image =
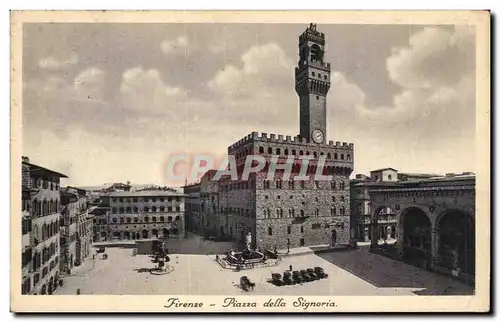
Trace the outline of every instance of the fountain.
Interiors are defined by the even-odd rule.
[[[242,265],[244,266],[249,265],[253,265],[265,262],[266,259],[264,254],[256,250],[253,250],[251,246],[252,242],[252,236],[249,231],[246,237],[246,245],[245,250],[240,252],[236,252],[232,250],[228,251],[225,260],[231,265]]]

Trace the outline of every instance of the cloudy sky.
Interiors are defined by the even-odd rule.
[[[177,153],[210,153],[217,157],[223,156],[229,145],[253,131],[297,136],[299,129],[298,98],[294,90],[294,67],[298,59],[298,37],[308,25],[294,24],[60,24],[25,24],[23,33],[23,153],[34,163],[66,173],[70,178],[66,183],[76,185],[90,185],[121,181],[166,184],[166,165],[171,155]],[[437,173],[475,171],[475,29],[460,26],[343,25],[318,25],[318,29],[327,35],[326,59],[332,65],[332,83],[328,98],[328,140],[353,142],[355,146],[355,173],[365,173],[376,168],[391,166],[404,172],[426,172]]]

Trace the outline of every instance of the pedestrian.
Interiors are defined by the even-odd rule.
[[[76,291],[76,295],[80,295],[81,291],[79,287]]]

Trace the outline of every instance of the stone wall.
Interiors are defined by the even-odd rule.
[[[314,180],[304,181],[304,189],[299,181],[294,181],[293,188],[289,181],[283,181],[280,188],[276,188],[275,182],[270,182],[270,189],[265,188],[263,183],[266,179],[266,174],[262,173],[257,176],[256,184],[257,188],[256,199],[256,229],[257,245],[262,248],[287,248],[289,242],[291,247],[295,247],[326,244],[332,244],[332,231],[336,230],[336,243],[341,244],[348,244],[350,239],[350,212],[349,183],[347,177],[335,176],[336,189],[332,189],[332,181],[317,181],[317,187]],[[338,190],[342,181],[345,186],[345,190]],[[344,214],[339,210],[343,208]]]

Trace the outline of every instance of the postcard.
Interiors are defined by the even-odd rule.
[[[277,11],[247,12],[117,11],[11,11],[11,176],[11,310],[15,312],[402,312],[489,312],[490,304],[490,13],[486,11]]]

